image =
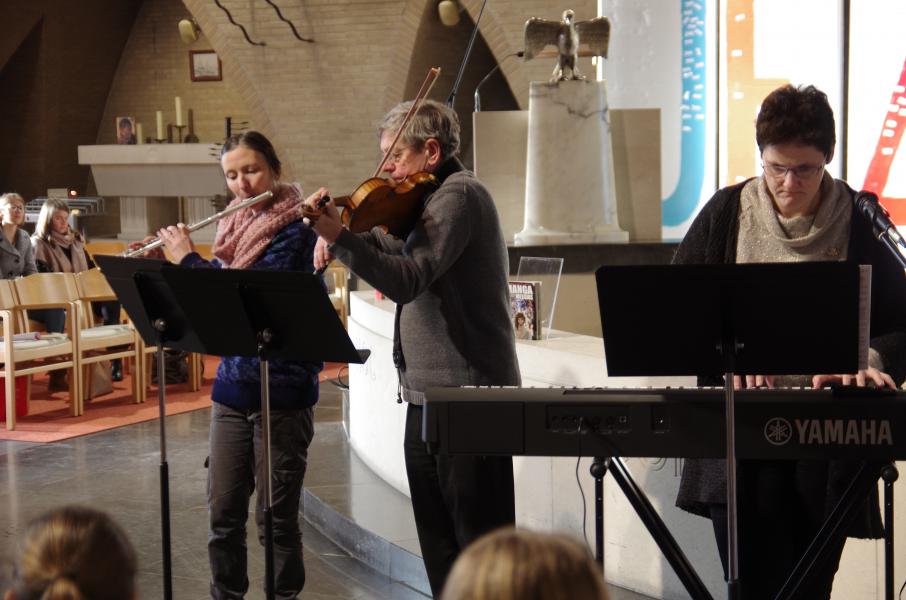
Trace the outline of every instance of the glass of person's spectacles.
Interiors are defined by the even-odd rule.
[[[762,163],[763,171],[773,178],[781,180],[786,178],[787,173],[791,173],[795,178],[801,181],[805,181],[813,179],[825,166],[825,164],[817,165],[801,165],[793,167],[787,167],[771,163]]]

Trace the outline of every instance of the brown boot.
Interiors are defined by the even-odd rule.
[[[67,380],[67,372],[64,370],[55,370],[50,372],[49,377],[48,391],[53,392],[68,391],[69,387]]]

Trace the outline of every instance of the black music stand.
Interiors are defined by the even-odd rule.
[[[739,599],[735,433],[733,376],[740,374],[781,375],[811,373],[854,373],[865,366],[868,350],[868,294],[861,293],[870,279],[870,268],[837,262],[825,263],[719,265],[601,266],[596,275],[608,376],[690,375],[724,377],[726,400],[728,543],[728,598]],[[667,530],[633,481],[619,482],[630,474],[618,458],[603,459],[602,478],[607,466],[617,466],[618,481],[668,559],[695,574],[671,536],[662,544],[656,537]],[[695,592],[686,585],[693,597],[711,597]],[[793,591],[809,575],[807,569]],[[651,525],[652,514],[661,525]]]
[[[160,446],[160,487],[161,505],[164,599],[172,599],[172,574],[169,494],[165,418],[166,382],[164,348],[169,347],[194,352],[202,352],[202,346],[167,284],[161,276],[161,269],[166,261],[138,258],[98,255],[95,260],[146,344],[157,347],[158,389]]]
[[[266,478],[261,492],[266,497],[265,518],[265,592],[268,599],[274,598],[273,530],[271,479],[270,414],[268,361],[277,358],[288,360],[363,363],[368,353],[355,350],[329,299],[320,276],[301,272],[225,269],[193,269],[169,265],[162,268],[162,274],[198,335],[203,353],[221,356],[259,357],[261,373],[262,429]]]

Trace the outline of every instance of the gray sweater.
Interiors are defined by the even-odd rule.
[[[19,227],[16,231],[14,244],[10,243],[6,236],[0,233],[0,278],[7,279],[12,279],[22,276],[27,276],[37,272],[34,254],[28,233]]]
[[[455,159],[449,159],[435,174],[441,182],[440,187],[427,198],[419,221],[403,242],[376,229],[358,235],[344,230],[329,250],[354,272],[397,304],[397,345],[403,359],[398,362],[404,399],[421,404],[421,394],[430,386],[495,385],[518,385],[521,381],[516,357],[514,332],[510,321],[507,279],[508,256],[496,209],[487,189]]]

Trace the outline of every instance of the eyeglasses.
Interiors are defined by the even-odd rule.
[[[825,166],[825,164],[817,165],[801,165],[793,167],[787,167],[780,165],[770,163],[764,164],[763,162],[762,167],[765,173],[778,180],[784,180],[787,174],[791,173],[795,179],[802,181],[807,181],[813,179]]]
[[[405,146],[403,147],[399,147],[394,149],[394,151],[387,159],[385,166],[394,165],[398,165],[405,155],[409,152],[415,149],[410,146]]]
[[[25,206],[19,205],[8,204],[3,207],[11,211],[22,212],[25,210]]]

